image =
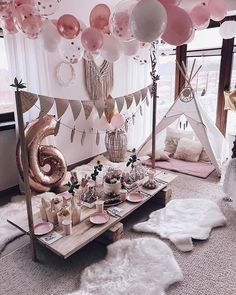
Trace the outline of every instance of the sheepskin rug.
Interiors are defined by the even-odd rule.
[[[108,252],[105,259],[88,267],[82,272],[80,289],[72,293],[74,295],[90,295],[94,294],[103,295],[119,295],[130,294],[141,295],[145,294],[154,295],[164,295],[168,286],[176,282],[183,280],[183,274],[175,259],[171,250],[167,245],[158,239],[154,238],[141,238],[130,240],[126,239],[118,241],[108,246]]]
[[[26,203],[24,199],[25,197],[21,195],[17,195],[19,196],[14,196],[11,201],[7,204],[5,205],[0,207],[0,253],[4,250],[5,246],[10,242],[20,236],[24,234],[19,230],[14,226],[7,222],[7,219],[18,214],[24,210],[25,212],[26,208]],[[32,197],[32,204],[33,210],[34,210],[38,211],[39,205],[40,207],[41,197],[43,197],[47,199],[51,199],[56,194],[52,193],[45,193]]]
[[[178,249],[182,251],[191,251],[193,247],[192,239],[203,240],[208,240],[212,228],[226,225],[226,219],[219,207],[214,201],[202,199],[176,199],[170,201],[165,208],[151,213],[148,221],[137,224],[132,228],[136,231],[141,232],[157,233],[162,238],[168,239],[175,244]]]

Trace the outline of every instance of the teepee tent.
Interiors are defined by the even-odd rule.
[[[156,135],[166,128],[179,118],[184,115],[191,126],[196,135],[198,139],[201,143],[212,163],[215,167],[218,174],[221,175],[220,166],[224,157],[223,154],[224,144],[224,138],[220,131],[216,127],[213,123],[208,117],[196,99],[192,88],[190,82],[196,75],[200,69],[201,65],[194,74],[193,72],[195,63],[194,63],[189,77],[187,73],[186,68],[182,69],[178,63],[176,63],[185,79],[185,85],[180,94],[174,103],[163,118],[157,125],[155,129],[155,133]],[[153,135],[150,135],[138,150],[138,154],[151,139]]]

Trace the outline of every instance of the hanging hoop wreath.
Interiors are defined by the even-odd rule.
[[[63,61],[59,63],[56,68],[56,77],[57,81],[61,86],[66,87],[70,86],[74,81],[76,77],[75,69],[74,69],[73,65],[67,62]]]

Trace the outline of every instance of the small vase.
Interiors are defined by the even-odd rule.
[[[76,204],[74,196],[71,200],[71,212],[72,224],[73,226],[79,223],[80,221],[81,211],[81,207]]]

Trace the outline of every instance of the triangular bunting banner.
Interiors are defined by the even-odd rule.
[[[99,118],[101,118],[103,114],[104,110],[105,104],[104,100],[100,99],[99,100],[95,100],[94,103],[96,109],[98,113]]]
[[[69,104],[70,104],[73,115],[74,121],[77,119],[81,111],[82,106],[80,101],[78,100],[69,100]]]
[[[36,102],[37,102],[38,98],[39,97],[35,94],[29,92],[21,91],[20,92],[20,97],[22,108],[22,112],[24,113],[31,109]]]
[[[105,108],[104,110],[106,118],[108,122],[109,123],[110,123],[112,118],[114,114],[115,100],[113,99],[106,99],[105,102]]]
[[[58,119],[60,119],[67,109],[69,104],[69,101],[66,99],[55,98],[55,99],[57,114]]]
[[[55,127],[54,132],[54,136],[57,136],[58,133],[60,128],[60,120],[58,120]]]
[[[124,97],[119,97],[115,99],[117,106],[119,114],[122,110],[124,105]]]
[[[148,88],[146,87],[140,90],[141,91],[142,99],[143,101],[147,96]]]
[[[93,103],[92,101],[81,101],[83,107],[86,120],[88,119],[93,109],[94,104]]]
[[[40,95],[38,95],[40,104],[40,110],[39,117],[41,117],[47,114],[48,114],[48,113],[51,109],[54,103],[54,99],[51,97],[44,96]]]
[[[127,105],[127,109],[129,109],[132,104],[133,100],[133,95],[131,94],[132,95],[125,96],[126,103]]]
[[[140,102],[141,98],[141,93],[142,92],[138,91],[134,93],[133,94],[135,101],[137,107]]]

